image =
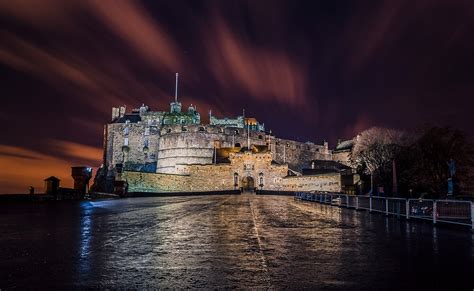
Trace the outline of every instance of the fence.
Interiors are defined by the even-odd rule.
[[[295,192],[295,199],[316,202],[341,207],[366,210],[370,212],[377,212],[400,217],[404,217],[407,219],[419,219],[430,220],[435,224],[440,222],[469,226],[474,231],[474,203],[469,201],[447,200],[415,199],[394,198],[371,196],[358,196],[335,193],[317,192]]]

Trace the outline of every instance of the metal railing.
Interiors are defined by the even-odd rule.
[[[349,195],[337,193],[321,192],[295,192],[295,199],[306,201],[316,202],[341,207],[365,210],[372,212],[384,213],[386,215],[393,215],[399,217],[404,217],[407,219],[419,219],[430,220],[435,224],[440,222],[469,226],[474,231],[474,203],[469,201],[449,200],[415,199],[394,198],[373,196]]]

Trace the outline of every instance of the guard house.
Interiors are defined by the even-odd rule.
[[[49,178],[44,179],[45,185],[45,193],[48,194],[57,194],[58,192],[59,187],[60,183],[60,179],[54,176],[47,177]]]

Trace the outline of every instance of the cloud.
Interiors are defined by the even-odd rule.
[[[59,27],[65,28],[64,26],[70,24],[69,12],[76,10],[78,8],[75,2],[71,1],[53,0],[16,0],[14,1],[0,1],[0,14],[7,18],[15,18],[20,21],[35,26],[40,26],[57,29]]]
[[[37,193],[42,193],[44,185],[43,180],[49,176],[53,175],[61,179],[61,187],[73,187],[73,180],[71,176],[71,163],[69,159],[62,158],[62,156],[70,156],[88,163],[95,163],[91,166],[97,166],[100,164],[102,153],[101,149],[66,141],[50,141],[55,147],[51,154],[46,154],[20,147],[0,145],[0,175],[0,193],[27,193],[30,185],[34,186]]]
[[[306,69],[286,54],[275,50],[257,47],[246,41],[232,32],[225,22],[221,20],[216,20],[213,31],[205,31],[206,42],[210,69],[219,84],[228,90],[235,88],[245,91],[253,98],[264,101],[276,101],[280,103],[292,106],[299,106],[304,105],[307,96],[306,87]]]
[[[113,31],[120,36],[142,56],[148,61],[157,66],[163,66],[171,72],[177,71],[180,67],[180,58],[183,56],[178,56],[176,52],[178,51],[177,46],[164,30],[152,19],[141,5],[135,1],[131,1],[115,0],[112,5],[108,1],[93,0],[87,2],[91,11]]]
[[[73,158],[82,160],[88,163],[93,163],[92,167],[93,166],[99,166],[102,159],[103,151],[101,148],[94,147],[72,142],[59,140],[49,140],[48,143],[52,150],[66,156]]]

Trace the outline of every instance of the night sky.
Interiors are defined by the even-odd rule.
[[[101,163],[103,124],[110,120],[112,106],[126,104],[129,110],[144,103],[154,110],[168,110],[174,93],[174,72],[180,72],[179,98],[185,108],[191,103],[197,106],[205,123],[210,108],[217,117],[239,115],[244,107],[248,116],[255,116],[279,137],[319,143],[327,139],[334,148],[337,138],[349,138],[372,125],[409,129],[425,124],[451,125],[473,135],[474,61],[474,1],[439,0],[349,1],[176,1],[126,1],[0,0],[0,72],[1,78],[0,193],[23,193],[33,184],[41,192],[44,178],[54,175],[62,179],[62,186],[71,186],[70,166],[86,164],[97,167]]]

